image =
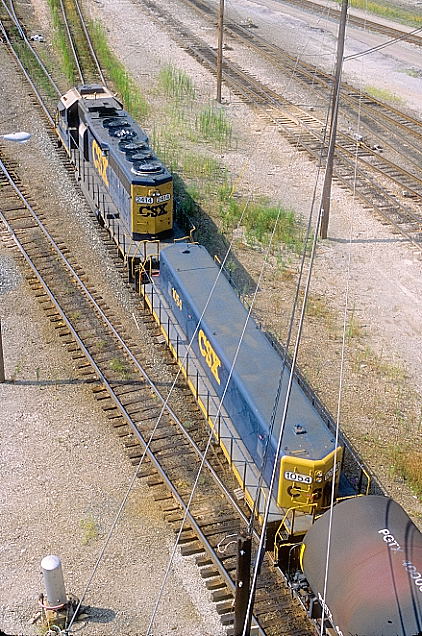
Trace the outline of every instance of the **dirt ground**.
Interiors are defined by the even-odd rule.
[[[0,312],[4,334],[7,378],[16,380],[1,386],[1,492],[3,512],[0,628],[12,633],[35,633],[26,623],[35,608],[40,585],[39,562],[48,551],[61,554],[69,591],[80,595],[130,477],[130,466],[88,388],[80,384],[67,354],[58,347],[57,336],[36,304],[11,251],[0,248]],[[340,423],[391,493],[420,525],[422,518],[422,505],[394,467],[390,448],[404,439],[413,450],[420,442],[422,274],[420,256],[339,188],[334,187],[329,239],[320,244],[312,282],[313,295],[298,362],[332,412],[337,412],[343,309],[348,285],[348,331]],[[147,489],[138,483],[87,600],[95,607],[95,619],[81,630],[86,634],[143,634],[147,624],[172,544],[172,535]],[[237,146],[222,157],[243,192],[265,192],[306,219],[315,179],[315,167],[224,88],[224,106],[233,123]],[[94,261],[111,280],[113,272],[78,192],[66,178],[56,187],[61,168],[37,115],[15,96],[24,92],[11,62],[3,51],[1,74],[4,96],[0,106],[1,130],[30,129],[34,134],[29,145],[8,148],[28,180],[27,190],[44,196],[44,204],[61,205],[68,213],[71,233],[86,232]],[[113,49],[152,100],[154,80],[162,65],[170,62],[190,74],[202,101],[214,99],[214,78],[180,49],[138,3],[127,0],[88,0],[83,8],[105,25]],[[222,631],[195,567],[190,561],[177,559],[157,622],[157,634],[217,635]],[[290,47],[304,48],[312,58],[328,51],[333,58],[333,35],[324,23],[309,24],[279,4],[269,2],[232,2],[231,8],[254,21],[277,41],[281,33]],[[410,109],[420,116],[421,79],[404,74],[402,68],[418,65],[413,47],[403,46],[395,58],[391,50],[352,65],[347,78],[385,87],[402,95]],[[284,341],[298,263],[293,260],[283,272],[274,264],[267,268],[255,308],[259,318]],[[300,89],[291,84],[283,85],[268,66],[236,45],[230,55],[247,69],[300,100]],[[237,241],[236,255],[255,279],[261,270],[262,253]],[[215,35],[175,1],[165,5],[211,43]],[[48,37],[48,12],[45,0],[31,0],[42,32]],[[348,46],[363,48],[372,35],[355,33]],[[123,291],[117,296],[124,309],[128,302]]]

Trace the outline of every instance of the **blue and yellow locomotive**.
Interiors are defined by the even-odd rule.
[[[173,177],[153,152],[146,134],[132,118],[108,89],[99,85],[85,85],[70,89],[59,101],[56,119],[56,132],[74,166],[84,194],[101,224],[107,228],[125,258],[135,257],[140,249],[140,241],[170,234],[173,227]]]
[[[278,527],[282,520],[290,536],[301,535],[310,525],[314,516],[329,504],[333,478],[338,482],[343,448],[335,443],[335,437],[327,422],[327,418],[309,394],[298,376],[294,379],[280,456],[276,457],[277,442],[280,431],[280,422],[290,369],[287,363],[284,368],[280,403],[274,418],[272,413],[284,360],[252,318],[247,319],[247,311],[205,247],[196,244],[178,243],[162,249],[160,253],[159,276],[147,277],[141,292],[159,324],[170,348],[177,360],[240,484],[246,501],[261,516],[267,499],[273,464],[277,465],[277,485],[271,497],[270,520]]]

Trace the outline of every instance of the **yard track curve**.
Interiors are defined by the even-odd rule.
[[[402,138],[399,146],[406,149],[400,156],[400,165],[394,156],[390,158],[379,152],[377,143],[366,143],[364,138],[357,140],[351,131],[340,132],[337,139],[334,175],[337,182],[360,198],[365,206],[374,210],[382,221],[406,238],[418,252],[422,252],[422,175],[420,167],[422,160],[422,122],[346,85],[347,100],[355,109],[364,110],[370,127],[374,120],[381,121],[385,134],[382,139],[378,130],[376,140],[383,146],[394,145],[387,140],[392,134],[394,139]],[[321,109],[321,116],[297,106],[269,87],[250,73],[244,70],[227,57],[223,62],[223,80],[231,89],[262,117],[272,124],[298,149],[307,153],[316,162],[323,162],[327,153],[326,123]],[[246,28],[229,21],[225,28],[258,53],[264,53],[275,68],[281,68],[285,62],[296,69],[295,76],[309,84],[316,83],[319,88],[324,88],[326,101],[333,80],[332,76],[308,65],[303,64],[278,47],[263,40]],[[212,73],[216,73],[216,51],[165,9],[161,3],[146,0],[143,4],[154,18],[167,29],[178,45]],[[215,21],[210,5],[200,0],[181,0],[185,4],[195,10],[204,20]]]

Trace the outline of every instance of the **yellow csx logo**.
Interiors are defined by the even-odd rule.
[[[181,310],[182,310],[182,300],[179,295],[175,288],[172,288],[171,291],[173,299],[177,307]]]
[[[108,186],[109,184],[107,174],[108,161],[107,157],[104,156],[102,151],[100,147],[97,142],[93,139],[92,145],[93,163],[100,176],[104,182]]]
[[[204,333],[202,329],[198,332],[198,337],[199,347],[200,351],[211,371],[216,380],[220,385],[220,378],[218,373],[218,369],[221,365],[221,361],[216,354],[210,342]]]

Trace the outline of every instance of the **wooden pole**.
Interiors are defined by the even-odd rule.
[[[4,361],[3,348],[2,339],[1,322],[1,318],[0,320],[0,383],[6,382],[5,381],[5,376]]]
[[[338,35],[337,50],[336,69],[332,97],[330,123],[330,134],[326,170],[324,180],[321,204],[322,215],[320,229],[320,238],[327,239],[330,210],[332,178],[337,127],[338,112],[340,88],[344,49],[345,34],[348,5],[348,0],[342,0],[342,5]]]
[[[217,102],[221,104],[222,75],[222,68],[223,46],[223,36],[224,14],[224,0],[220,0],[219,6],[219,10],[217,28],[218,32],[217,55],[216,73],[217,75],[217,94],[216,98]]]
[[[245,632],[245,623],[249,599],[250,587],[251,544],[251,538],[249,535],[245,536],[239,535],[238,540],[237,569],[236,574],[236,583],[234,607],[234,636],[249,636],[250,632],[250,628],[251,618],[249,618],[247,627]]]

